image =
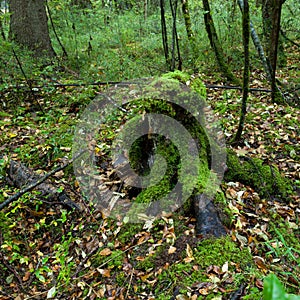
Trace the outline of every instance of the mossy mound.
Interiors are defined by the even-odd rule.
[[[206,99],[207,95],[206,91],[206,87],[202,80],[199,78],[195,78],[188,74],[178,70],[175,70],[177,71],[167,73],[162,75],[162,78],[173,79],[177,80],[181,83],[185,84],[190,85],[191,89],[196,92],[205,99]]]
[[[186,162],[182,160],[182,156],[189,157],[189,145],[181,138],[177,125],[172,128],[165,128],[165,131],[170,133],[168,138],[155,134],[145,135],[138,139],[132,146],[129,155],[131,167],[140,175],[147,176],[151,173],[151,181],[146,184],[147,188],[140,191],[135,201],[139,203],[150,203],[160,199],[169,193],[177,184],[180,173],[189,174],[190,167]],[[183,192],[197,190],[199,193],[206,185],[210,172],[209,168],[210,164],[210,147],[208,139],[202,126],[193,114],[193,112],[186,111],[180,104],[171,103],[157,98],[154,91],[152,99],[140,99],[136,104],[148,114],[152,113],[165,115],[175,120],[186,129],[197,144],[198,157],[200,166],[197,167],[199,171],[197,180],[193,179],[194,174],[184,176],[180,183],[182,186]],[[199,78],[192,79],[190,75],[179,71],[164,74],[159,82],[159,89],[169,88],[170,83],[174,82],[186,84],[188,82],[191,88],[191,93],[198,95],[200,100],[206,98],[206,91],[205,86]],[[189,94],[184,89],[180,95],[176,94],[175,97],[181,98],[185,101],[189,101]],[[159,164],[156,160],[152,166],[149,165],[149,156],[163,158]],[[166,172],[161,179],[161,165],[166,164]],[[185,144],[185,150],[179,153],[177,145]],[[195,164],[195,159],[191,156],[189,160],[190,164]],[[177,200],[170,197],[167,201],[171,203]],[[165,126],[162,122],[158,126]],[[156,170],[157,164],[159,166]]]
[[[244,157],[240,159],[233,151],[229,150],[227,158],[227,165],[228,169],[224,177],[225,181],[237,181],[249,186],[250,186],[256,190],[262,198],[288,200],[292,192],[292,188],[290,183],[288,179],[282,176],[276,166],[264,164],[264,163],[261,159]]]

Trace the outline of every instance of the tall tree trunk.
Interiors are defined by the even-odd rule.
[[[262,13],[263,27],[264,45],[265,51],[268,58],[269,58],[270,63],[273,59],[274,53],[274,49],[272,46],[272,39],[274,27],[274,18],[277,19],[276,15],[278,15],[278,10],[282,5],[285,1],[283,0],[262,0]],[[281,66],[286,65],[286,56],[284,51],[284,47],[282,37],[279,37],[277,42],[278,46],[278,59]]]
[[[147,20],[148,12],[148,0],[144,0],[144,19]]]
[[[250,29],[250,28],[249,5],[248,0],[244,0],[243,18],[242,23],[243,29],[243,33],[244,55],[244,62],[243,85],[243,90],[242,105],[240,119],[238,129],[234,139],[234,142],[238,143],[241,139],[242,131],[243,131],[246,114],[247,103],[249,88],[249,70],[250,72],[249,64],[250,66],[249,51]]]
[[[2,11],[0,11],[0,29],[1,35],[4,41],[5,39],[6,41],[6,38],[2,22]]]
[[[185,25],[186,30],[188,39],[191,47],[192,53],[192,57],[193,65],[196,58],[196,44],[194,32],[193,33],[191,19],[189,9],[188,0],[181,0],[183,17],[184,17]]]
[[[262,63],[267,79],[272,86],[272,75],[273,73],[271,65],[266,58],[264,50],[259,38],[256,32],[253,24],[250,19],[250,24],[251,36],[253,43],[258,52],[259,57]],[[275,86],[273,86],[273,87],[280,102],[284,101],[284,99],[283,95],[280,90],[276,84],[276,80],[275,82]],[[241,11],[243,12],[244,8],[244,4],[243,0],[238,0],[238,3]]]
[[[40,56],[45,55],[49,57],[55,56],[55,53],[52,47],[49,34],[46,11],[45,6],[45,0],[9,0],[9,9],[11,13],[10,22],[10,31],[9,35],[11,40],[13,40],[19,44],[28,48],[34,52],[36,56]]]
[[[212,48],[216,57],[219,68],[223,75],[230,81],[235,84],[239,85],[240,83],[239,81],[230,70],[224,58],[224,53],[221,45],[219,41],[218,37],[214,24],[211,14],[211,10],[210,8],[209,1],[207,0],[202,0],[204,9],[204,18],[206,29],[210,42]]]
[[[176,60],[175,52],[176,53],[177,51],[178,68],[176,69],[181,70],[182,68],[182,64],[180,52],[179,41],[177,31],[177,27],[176,23],[177,17],[177,8],[178,0],[175,0],[174,3],[170,0],[170,5],[172,16],[173,21],[172,36],[172,48],[171,67],[171,71],[174,71],[176,66],[175,62]]]
[[[271,64],[272,70],[272,101],[275,102],[279,101],[280,103],[281,96],[276,89],[276,75],[278,47],[279,41],[280,25],[281,19],[282,1],[280,0],[272,0],[273,11],[272,14],[272,28],[270,40],[271,47],[270,48],[270,52],[269,59]]]
[[[168,41],[166,25],[165,14],[165,4],[164,0],[160,0],[160,4],[161,20],[161,22],[162,38],[163,44],[164,52],[166,63],[169,67],[170,64],[169,55]]]
[[[192,27],[191,19],[189,9],[188,0],[181,0],[182,6],[182,10],[185,23],[185,26],[187,34],[188,39],[193,49],[195,46],[195,37],[193,32]]]

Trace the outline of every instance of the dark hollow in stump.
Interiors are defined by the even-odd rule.
[[[218,213],[211,199],[210,199],[204,194],[198,194],[193,197],[194,209],[196,218],[196,234],[205,236],[212,235],[210,236],[220,237],[226,235],[226,231],[225,228],[220,220]]]

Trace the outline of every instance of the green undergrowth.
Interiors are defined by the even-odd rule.
[[[215,238],[201,240],[188,236],[183,233],[189,228],[182,226],[182,220],[179,215],[174,215],[173,219],[176,239],[180,240],[182,237],[182,244],[171,239],[163,242],[162,241],[164,235],[163,231],[167,223],[163,220],[156,220],[149,231],[151,238],[136,246],[128,248],[129,252],[116,250],[114,248],[114,242],[109,242],[98,251],[91,260],[92,266],[101,269],[110,269],[110,277],[114,278],[119,285],[126,284],[126,277],[121,270],[125,262],[134,266],[135,271],[144,275],[147,280],[143,281],[141,280],[136,283],[136,293],[142,293],[148,290],[152,292],[156,299],[172,299],[174,289],[177,289],[182,295],[186,295],[192,286],[202,283],[203,285],[208,284],[208,295],[197,299],[212,299],[218,295],[229,296],[232,291],[237,289],[245,282],[253,281],[253,277],[258,280],[263,278],[263,273],[258,270],[247,247],[241,248],[228,236],[217,239]],[[133,243],[143,235],[142,224],[125,224],[117,234],[114,241],[120,242],[124,245],[129,245]],[[251,293],[252,297],[245,299],[260,299],[261,293],[254,286],[249,286],[248,294]],[[224,292],[213,292],[214,288],[212,282],[222,285]],[[177,247],[178,254],[168,254],[168,250],[172,245]],[[102,251],[109,248],[111,252],[110,256],[101,255]],[[155,280],[155,285],[151,287],[151,280]],[[219,270],[220,274],[214,273],[213,269]],[[231,277],[235,279],[232,282]]]
[[[185,288],[201,282],[204,283],[210,281],[213,275],[208,273],[207,270],[209,267],[214,266],[221,268],[230,261],[231,262],[228,271],[234,273],[236,269],[243,268],[244,272],[236,276],[234,283],[230,285],[230,288],[236,289],[245,281],[249,280],[253,275],[261,279],[262,275],[255,267],[252,260],[252,257],[247,248],[242,249],[238,248],[235,243],[228,237],[218,239],[209,239],[199,242],[197,246],[191,250],[193,254],[189,253],[191,260],[190,262],[183,262],[187,258],[187,254],[184,250],[181,256],[181,261],[164,268],[163,269],[158,276],[159,281],[162,285],[166,282],[170,283],[170,285],[163,286],[164,290],[162,293],[162,286],[158,287],[154,290],[154,294],[160,299],[171,299],[172,292],[176,287],[182,294],[186,294],[189,291]],[[156,271],[157,269],[157,261],[161,255],[166,255],[164,245],[159,248],[154,255],[148,257],[137,265],[137,269]],[[205,297],[206,298],[200,296],[198,299],[211,299],[222,293],[212,293]],[[260,299],[258,297],[251,299]],[[227,276],[223,280],[224,282]]]

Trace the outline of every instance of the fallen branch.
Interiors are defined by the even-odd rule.
[[[25,180],[33,180],[33,182],[29,184],[24,188],[17,193],[6,200],[0,204],[0,210],[7,206],[18,199],[23,195],[28,192],[32,190],[36,187],[40,185],[44,182],[50,177],[56,173],[62,170],[71,164],[76,159],[80,157],[85,151],[83,151],[72,159],[63,165],[58,167],[41,177],[36,180],[29,174],[29,170],[21,164],[14,161],[12,161],[10,166],[10,170],[22,170],[21,172],[26,173]],[[60,200],[61,204],[68,206],[70,208],[81,209],[74,202],[70,200],[68,196],[64,193],[60,193],[55,196]],[[48,183],[45,190],[49,190],[49,195],[53,188]],[[17,185],[22,185],[22,180],[19,181],[19,178],[17,178],[19,182],[18,181]],[[15,171],[10,172],[15,174]],[[12,180],[15,182],[17,181]]]
[[[40,86],[33,86],[34,91],[36,91],[40,89],[51,88],[58,88],[73,87],[77,87],[98,86],[105,86],[119,84],[122,82],[116,82],[112,81],[110,82],[102,82],[82,83],[67,83],[69,84],[58,83]],[[223,85],[205,84],[206,88],[211,89],[229,89],[242,90],[242,87],[237,86]],[[270,93],[271,91],[270,89],[262,88],[249,88],[249,92],[263,92]],[[14,85],[16,86],[10,86],[6,89],[12,88],[10,89],[20,89],[18,90],[24,89],[28,89],[28,87],[26,86],[20,86]]]
[[[295,42],[291,39],[288,37],[287,36],[285,32],[281,29],[280,28],[280,32],[284,38],[292,44],[298,47],[300,47],[300,44]]]

